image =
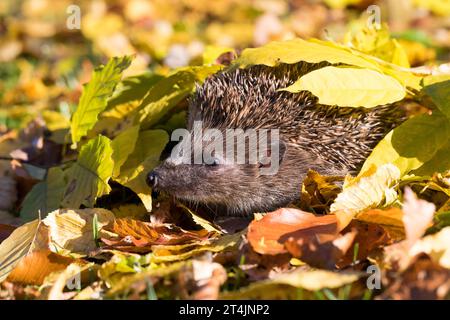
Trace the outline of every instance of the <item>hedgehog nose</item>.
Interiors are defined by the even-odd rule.
[[[146,181],[148,185],[152,188],[155,188],[157,186],[158,182],[158,175],[155,171],[151,171],[148,175]]]

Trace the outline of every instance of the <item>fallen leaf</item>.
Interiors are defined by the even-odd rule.
[[[42,222],[49,228],[50,240],[52,244],[51,249],[58,253],[66,255],[85,256],[97,248],[96,239],[94,239],[94,230],[93,221],[95,215],[97,218],[97,225],[99,236],[103,235],[103,228],[114,221],[114,214],[106,209],[97,208],[93,209],[76,209],[78,210],[62,209],[56,210],[50,213]]]
[[[247,237],[252,247],[257,253],[274,255],[287,252],[284,243],[291,237],[295,239],[302,239],[306,242],[311,238],[334,239],[337,235],[337,227],[336,216],[332,215],[318,216],[297,209],[283,208],[266,214],[261,220],[253,220],[248,227]]]
[[[285,243],[285,247],[293,257],[297,258],[311,266],[316,268],[327,269],[334,269],[336,264],[347,252],[352,245],[357,233],[355,230],[342,235],[338,235],[335,239],[322,241],[316,237],[312,237],[308,239],[290,237]]]
[[[343,181],[343,177],[331,176],[323,176],[313,170],[309,170],[305,178],[302,183],[302,189],[300,203],[301,208],[305,210],[312,209],[317,213],[328,213],[330,204],[334,201],[337,195],[341,192],[342,188],[335,183]]]
[[[34,242],[38,233],[40,222],[39,220],[34,220],[14,230],[10,236],[0,244],[0,282],[7,278],[10,273],[20,262],[34,247]]]
[[[397,193],[394,188],[400,178],[400,172],[398,168],[390,163],[377,168],[373,167],[352,180],[345,182],[343,191],[339,194],[330,208],[331,212],[335,213],[338,220],[340,231],[349,224],[351,220],[357,213],[367,209],[388,205],[394,202],[397,198]]]
[[[404,238],[405,234],[403,219],[404,213],[400,208],[393,207],[388,209],[372,209],[364,211],[356,215],[355,220],[367,223],[378,225],[384,228],[392,237],[396,239],[400,239]]]
[[[42,250],[36,250],[26,255],[12,271],[7,278],[8,281],[26,284],[41,285],[46,277],[53,272],[63,270],[75,260],[75,259],[69,257],[65,257],[52,252],[47,249]]]
[[[115,233],[120,237],[130,239],[132,244],[138,247],[142,247],[154,245],[172,245],[186,243],[193,241],[201,241],[209,238],[210,234],[207,230],[193,231],[186,231],[174,225],[165,224],[161,225],[155,225],[137,220],[124,218],[120,218],[115,220],[111,231]]]

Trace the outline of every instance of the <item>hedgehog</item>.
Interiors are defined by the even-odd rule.
[[[268,212],[287,205],[299,199],[303,180],[310,168],[324,175],[356,174],[377,143],[392,129],[405,119],[403,112],[398,105],[385,105],[370,109],[319,105],[318,98],[307,91],[292,93],[281,89],[291,85],[303,75],[328,64],[312,64],[301,62],[294,64],[281,64],[275,67],[257,65],[244,69],[230,68],[207,78],[202,85],[198,85],[189,102],[187,121],[187,132],[192,132],[196,122],[201,122],[203,130],[211,129],[224,134],[227,129],[278,130],[277,141],[268,141],[260,161],[237,163],[235,158],[212,152],[210,158],[194,162],[194,152],[208,148],[209,143],[198,143],[199,138],[190,137],[182,140],[173,149],[190,140],[194,146],[181,157],[186,161],[174,160],[173,156],[169,156],[147,175],[147,183],[154,191],[166,193],[183,202],[205,206],[220,215],[247,215],[258,212]],[[262,169],[268,166],[261,159],[267,160],[272,153],[277,155],[269,158],[277,163],[277,172],[270,174],[262,174]],[[228,155],[238,152],[234,148],[224,152]],[[250,148],[247,142],[245,151],[247,160]]]

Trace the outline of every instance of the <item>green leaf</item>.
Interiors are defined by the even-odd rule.
[[[118,105],[126,103],[130,103],[131,101],[142,100],[147,93],[151,87],[164,78],[162,75],[151,73],[144,73],[144,74],[123,79],[118,85],[115,90],[113,96],[108,100],[107,107],[108,110]]]
[[[365,171],[373,165],[379,166],[383,164],[391,163],[396,165],[400,170],[402,176],[420,167],[425,163],[431,160],[437,153],[441,149],[448,143],[448,138],[450,135],[450,125],[448,120],[440,112],[436,111],[431,115],[425,114],[413,117],[391,131],[379,142],[363,165],[361,172]]]
[[[308,73],[303,76],[292,85],[283,90],[291,92],[309,91],[319,98],[319,103],[327,105],[332,105],[369,108],[381,105],[392,103],[403,99],[406,93],[405,88],[394,78],[369,69],[347,68],[343,68],[328,66]]]
[[[194,89],[195,83],[204,81],[207,76],[220,70],[221,66],[216,65],[214,66],[188,67],[179,69],[167,77],[156,83],[150,90],[139,107],[138,115],[136,119],[141,126],[141,128],[148,129],[158,122],[161,118],[176,106],[180,102],[188,96]]]
[[[437,172],[442,173],[450,169],[450,137],[444,146],[436,152],[434,156],[429,160],[417,169],[412,172],[415,176],[430,176]]]
[[[37,219],[18,228],[5,240],[0,245],[0,282],[7,278],[9,274],[25,255],[29,253],[33,247],[33,244],[37,234],[40,223]]]
[[[113,178],[119,176],[121,166],[124,164],[128,157],[133,151],[135,147],[136,142],[138,138],[140,128],[138,124],[123,131],[116,137],[112,140],[111,145],[113,152],[112,158],[114,162]]]
[[[111,141],[106,137],[100,135],[91,140],[85,145],[81,149],[77,162],[73,166],[69,168],[67,173],[68,181],[64,199],[62,203],[64,207],[73,208],[79,208],[82,203],[89,207],[93,206],[97,198],[101,196],[109,193],[111,189],[108,182],[112,175],[114,166],[112,158],[113,150],[111,146]]]
[[[125,56],[121,58],[116,57],[110,60],[105,66],[101,66],[94,71],[90,82],[85,85],[77,108],[72,117],[71,124],[71,129],[72,141],[75,145],[94,125],[100,112],[104,110],[107,105],[108,98],[112,95],[115,88],[121,79],[122,73],[131,63],[132,58],[129,56]]]
[[[63,197],[66,185],[64,178],[64,174],[61,168],[57,167],[49,169],[45,180],[34,185],[23,201],[20,216],[26,221],[30,221],[39,217],[43,218],[50,212],[58,208]]]
[[[433,102],[444,115],[450,120],[450,80],[446,80],[448,81],[438,82],[424,87],[425,93],[431,98]]]
[[[129,188],[137,194],[144,204],[147,210],[151,212],[151,191],[146,182],[146,177],[149,171],[153,169],[158,164],[161,153],[169,139],[168,134],[163,130],[148,130],[140,132],[134,150],[120,169],[120,175],[115,180],[121,184]]]
[[[250,48],[243,50],[242,54],[235,62],[236,66],[245,68],[249,66],[262,64],[269,66],[275,66],[281,63],[291,64],[303,61],[310,63],[318,63],[326,61],[332,64],[342,63],[350,65],[379,70],[378,64],[356,55],[348,48],[329,45],[316,41],[308,41],[301,39],[294,39],[285,41],[275,41],[258,48]]]

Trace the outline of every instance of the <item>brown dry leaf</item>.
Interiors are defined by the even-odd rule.
[[[342,182],[344,178],[336,176],[323,176],[313,170],[309,170],[305,179],[303,180],[301,196],[300,200],[301,208],[306,210],[312,208],[315,212],[322,213],[329,211],[329,207],[336,197],[341,191],[341,187],[335,184],[338,182]]]
[[[114,214],[106,209],[96,208],[94,209],[79,209],[77,210],[63,209],[56,210],[50,213],[43,221],[46,226],[48,226],[50,239],[52,243],[51,250],[57,250],[52,247],[57,247],[59,253],[65,255],[69,255],[85,256],[98,247],[94,238],[93,221],[95,215],[97,218],[97,226],[99,237],[105,234],[103,228],[114,221]]]
[[[252,247],[257,253],[274,255],[288,252],[283,244],[291,237],[294,239],[302,239],[306,242],[313,238],[317,238],[322,241],[335,239],[338,235],[336,216],[332,215],[318,216],[297,209],[287,208],[283,208],[266,214],[262,219],[252,221],[249,226],[247,236]]]
[[[211,233],[204,229],[197,231],[188,231],[171,224],[154,224],[131,219],[124,218],[115,220],[111,231],[118,235],[120,237],[114,239],[102,238],[102,241],[116,249],[123,250],[133,250],[133,245],[140,252],[146,252],[151,251],[151,245],[171,245],[184,244],[192,242],[196,242],[210,239]]]
[[[294,237],[289,238],[285,244],[286,249],[291,253],[293,257],[297,258],[313,267],[324,269],[334,269],[336,264],[346,253],[353,243],[357,232],[354,230],[343,235],[339,235],[333,240],[321,241],[316,237],[295,239]]]
[[[70,264],[75,261],[75,259],[59,255],[47,249],[42,250],[38,250],[30,253],[22,259],[9,275],[7,279],[8,281],[26,284],[41,285],[46,277],[53,272],[66,269],[65,268]]]

